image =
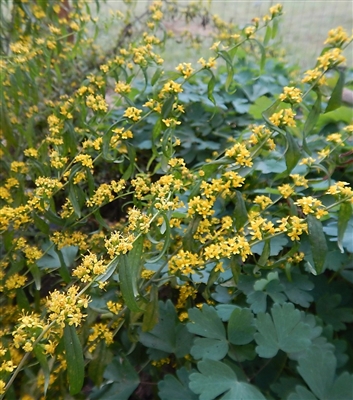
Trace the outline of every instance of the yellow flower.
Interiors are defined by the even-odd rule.
[[[180,63],[175,69],[182,74],[185,79],[189,78],[194,71],[194,70],[191,65],[191,63]]]
[[[302,102],[302,93],[300,89],[293,87],[284,87],[283,93],[281,95],[280,93],[279,99],[284,102],[288,102],[292,104],[298,103]]]
[[[280,186],[279,185],[278,189],[280,193],[285,199],[292,195],[294,192],[294,190],[292,186],[288,184],[284,184]]]
[[[127,84],[123,82],[119,81],[118,81],[115,86],[114,92],[121,94],[127,94],[131,92],[131,88],[130,84]]]
[[[140,114],[142,113],[142,110],[140,110],[134,107],[131,107],[127,108],[124,114],[124,116],[128,118],[133,120],[135,122],[139,121],[141,118]]]
[[[335,29],[330,30],[328,33],[328,37],[325,41],[324,44],[329,44],[334,47],[340,47],[345,43],[350,40],[350,39],[344,29],[340,26]]]

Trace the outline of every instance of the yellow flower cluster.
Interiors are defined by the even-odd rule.
[[[22,348],[26,352],[31,352],[33,349],[33,344],[37,338],[44,328],[45,324],[41,320],[39,315],[33,313],[29,314],[23,314],[18,320],[18,325],[12,334],[13,336],[13,343],[16,348]]]
[[[102,96],[103,95],[99,95],[93,96],[95,95],[91,94],[86,97],[86,105],[94,111],[101,111],[106,112],[108,109],[108,105],[106,101]]]
[[[95,207],[95,206],[99,207],[108,202],[112,202],[115,197],[112,193],[119,194],[123,190],[125,186],[125,180],[120,180],[119,182],[113,181],[109,184],[101,184],[96,190],[92,197],[86,201],[87,207]]]
[[[300,103],[302,102],[302,93],[300,89],[294,87],[290,87],[286,86],[285,88],[284,86],[283,92],[284,93],[280,94],[279,99],[284,102],[287,102],[291,104]]]
[[[106,239],[105,240],[105,247],[107,251],[107,252],[112,259],[116,256],[120,255],[121,254],[125,254],[133,248],[133,243],[135,239],[135,238],[132,234],[125,236],[121,233],[116,231],[111,234],[110,238]]]
[[[324,43],[324,44],[328,44],[332,46],[333,47],[340,47],[344,44],[351,40],[344,29],[340,26],[338,28],[332,29],[328,32],[328,36]]]
[[[352,204],[353,202],[353,191],[348,182],[339,181],[332,185],[330,186],[326,193],[332,195],[338,195],[339,200],[342,200],[346,198],[348,201],[349,199]]]
[[[113,343],[114,340],[113,333],[106,324],[102,323],[97,323],[92,326],[92,333],[89,335],[88,340],[89,346],[88,351],[91,353],[96,349],[98,341],[103,339],[108,346]]]
[[[255,197],[254,202],[255,204],[259,204],[261,209],[262,210],[263,210],[273,203],[271,199],[267,196],[263,195],[260,195]]]
[[[273,114],[269,118],[272,124],[278,127],[283,127],[287,126],[291,127],[295,127],[296,125],[294,118],[295,114],[292,109],[283,109],[278,112]]]
[[[240,143],[237,142],[230,148],[226,150],[225,155],[227,157],[234,158],[235,160],[235,164],[238,165],[242,166],[251,167],[253,163],[252,164],[252,160],[250,152],[246,147],[244,144]]]
[[[196,270],[203,267],[203,262],[200,258],[198,254],[192,253],[189,251],[180,250],[177,254],[172,257],[169,262],[169,270],[171,274],[177,274],[179,273],[187,275],[195,273]]]
[[[210,68],[215,68],[217,64],[216,59],[215,57],[210,57],[207,62],[202,56],[198,61],[199,65],[200,63],[203,68],[212,69]]]
[[[131,92],[131,85],[120,81],[116,83],[114,91],[117,93],[122,94],[127,94]]]
[[[48,317],[49,321],[53,321],[61,327],[64,328],[65,324],[79,326],[83,318],[86,317],[82,313],[81,308],[88,308],[89,298],[84,295],[79,295],[79,287],[74,285],[68,288],[67,293],[57,291],[55,289],[47,298],[46,303],[46,307],[49,313],[50,313]]]
[[[84,256],[82,261],[80,265],[73,270],[72,275],[79,278],[81,282],[87,283],[88,282],[93,282],[97,276],[104,274],[106,270],[107,266],[104,259],[98,260],[97,255],[89,253],[89,254]]]
[[[306,215],[311,214],[315,214],[316,218],[319,219],[323,216],[328,214],[321,201],[312,197],[313,196],[308,196],[300,199],[295,202],[294,204],[299,205],[302,209],[303,213]]]
[[[136,122],[140,120],[141,118],[140,114],[142,113],[142,110],[140,110],[135,107],[129,107],[125,110],[124,115],[124,116],[130,119],[134,122]]]
[[[193,74],[194,70],[192,67],[191,63],[180,63],[175,69],[183,75],[184,79],[187,79]]]

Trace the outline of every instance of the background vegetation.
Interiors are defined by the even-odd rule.
[[[13,399],[186,399],[348,399],[352,392],[352,338],[350,334],[353,320],[352,219],[352,108],[342,103],[343,86],[352,84],[352,71],[346,68],[344,54],[352,39],[342,27],[331,29],[311,69],[302,73],[287,63],[276,39],[283,10],[279,3],[241,28],[210,14],[205,5],[153,2],[141,13],[134,2],[127,2],[124,13],[114,12],[104,24],[95,18],[102,2],[64,1],[60,3],[16,1],[2,3],[1,48],[1,142],[0,231],[2,238],[0,272],[1,337],[0,354],[0,398]],[[196,32],[174,37],[168,31],[168,20],[207,22],[210,44]],[[164,65],[163,54],[171,54],[177,43],[205,51],[195,63],[186,59]],[[100,45],[112,27],[118,28],[105,46]]]

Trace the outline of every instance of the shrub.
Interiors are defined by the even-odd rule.
[[[163,399],[302,399],[349,398],[352,392],[352,339],[346,332],[352,321],[352,206],[351,171],[352,138],[351,109],[340,105],[345,76],[342,51],[352,40],[340,27],[331,31],[315,67],[300,78],[296,70],[287,66],[271,46],[283,8],[275,5],[263,19],[255,18],[243,30],[213,18],[217,40],[212,46],[212,57],[199,59],[198,66],[181,61],[172,72],[164,69],[158,49],[168,48],[162,22],[164,5],[157,1],[137,20],[127,12],[116,46],[101,52],[85,29],[93,20],[87,2],[57,4],[21,1],[11,5],[10,22],[2,31],[2,57],[1,228],[1,343],[0,398],[18,398]],[[201,8],[181,10],[175,5],[168,12],[197,17]]]

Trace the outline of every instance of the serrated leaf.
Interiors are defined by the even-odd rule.
[[[232,311],[228,324],[228,338],[231,343],[237,345],[244,345],[250,343],[253,339],[256,328],[254,322],[254,318],[253,314],[250,310],[245,308],[243,309],[238,308]]]
[[[311,247],[312,255],[314,263],[314,267],[317,274],[323,273],[323,268],[328,250],[325,234],[324,235],[322,224],[317,218],[310,214],[307,217],[308,230],[309,240]]]
[[[340,70],[339,73],[339,77],[335,86],[333,90],[330,98],[328,102],[327,106],[325,110],[325,113],[338,109],[341,106],[342,102],[342,94],[344,86],[345,78],[345,74],[344,72]]]
[[[159,381],[158,386],[159,391],[158,395],[161,400],[198,400],[198,396],[191,391],[188,386],[189,384],[189,373],[184,366],[182,368],[176,371],[176,374],[179,379],[172,375],[165,375],[163,380]]]
[[[338,215],[338,229],[337,240],[337,244],[342,254],[343,252],[344,254],[344,249],[342,243],[348,224],[349,221],[352,216],[352,206],[351,204],[347,202],[343,202],[340,206],[339,212]]]
[[[310,291],[314,288],[314,284],[309,280],[307,275],[302,275],[297,272],[291,273],[291,282],[284,276],[281,280],[282,285],[284,289],[284,292],[290,301],[295,304],[299,304],[301,306],[306,308],[310,306],[310,304],[314,299],[312,295],[307,292]]]
[[[260,357],[266,358],[270,358],[275,356],[279,350],[289,353],[297,352],[305,350],[311,345],[310,334],[310,326],[301,321],[300,311],[295,309],[292,303],[286,303],[282,305],[274,304],[271,311],[272,317],[267,313],[258,313],[256,323],[259,332],[254,335],[257,344],[256,351]]]
[[[256,314],[260,312],[265,312],[267,307],[267,298],[268,296],[275,302],[280,304],[286,301],[286,298],[282,292],[283,288],[278,280],[279,279],[272,279],[272,275],[268,275],[267,279],[263,279],[259,280],[253,277],[241,275],[240,280],[239,278],[238,288],[244,292],[247,296],[246,300],[250,307],[252,311]]]
[[[159,321],[150,332],[140,332],[139,336],[139,340],[144,346],[162,351],[168,353],[173,353],[177,355],[177,357],[182,357],[190,352],[193,336],[179,320],[173,304],[169,299],[166,303],[159,301]]]
[[[224,358],[227,354],[229,348],[228,343],[224,338],[224,340],[203,338],[196,338],[192,347],[190,353],[196,360],[205,359],[220,360]]]
[[[351,375],[346,371],[341,374],[336,380],[330,390],[327,396],[327,398],[332,399],[337,399],[343,400],[348,399],[352,397],[353,389],[353,377],[351,373]]]
[[[353,322],[353,308],[349,307],[341,307],[342,297],[338,292],[334,294],[328,294],[321,297],[317,300],[316,305],[316,309],[318,316],[320,316],[326,324],[331,325],[335,331],[347,329],[345,323]]]
[[[104,373],[104,378],[110,381],[113,381],[113,384],[109,385],[108,388],[104,385],[102,391],[91,398],[102,400],[113,400],[117,399],[122,400],[128,400],[130,396],[138,386],[140,382],[138,374],[128,360],[119,356],[116,356],[106,369]]]
[[[206,360],[198,362],[198,368],[201,373],[191,373],[189,387],[195,393],[200,395],[199,400],[213,400],[224,394],[219,400],[250,400],[265,400],[265,398],[256,387],[247,383],[239,381],[234,371],[227,365],[219,361],[210,360]]]
[[[295,392],[290,394],[288,397],[288,400],[317,400],[317,399],[309,390],[302,386],[299,385],[295,387]]]
[[[202,310],[195,308],[188,310],[189,318],[192,322],[187,323],[187,328],[189,332],[211,339],[218,339],[222,340],[226,339],[226,333],[225,328],[221,320],[218,316],[214,308],[207,305],[208,304],[203,304]]]
[[[298,372],[307,384],[312,392],[320,399],[326,399],[329,391],[333,384],[337,362],[333,352],[317,346],[313,345],[298,359]]]
[[[78,394],[81,390],[83,385],[84,379],[84,363],[82,347],[77,334],[75,327],[72,325],[65,325],[64,331],[64,335],[65,357],[67,365],[67,376],[69,384],[69,390],[71,395]]]

